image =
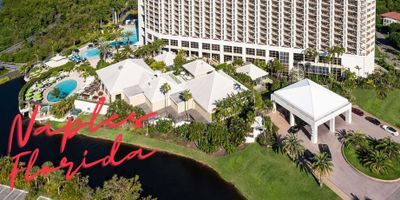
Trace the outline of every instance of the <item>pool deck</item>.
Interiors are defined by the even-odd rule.
[[[72,91],[70,95],[75,93],[75,92],[79,90],[84,86],[85,80],[84,78],[80,76],[80,74],[76,72],[72,72],[69,76],[55,83],[46,89],[43,94],[43,98],[42,103],[44,104],[51,105],[57,103],[55,102],[48,102],[47,99],[48,93],[53,90],[55,86],[64,81],[69,80],[73,80],[77,81],[77,87]]]

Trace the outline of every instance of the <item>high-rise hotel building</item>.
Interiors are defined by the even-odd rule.
[[[191,56],[208,57],[220,62],[227,62],[239,58],[250,62],[256,59],[263,59],[267,61],[278,58],[289,70],[295,67],[303,67],[307,72],[321,74],[338,73],[344,69],[349,69],[357,74],[364,76],[372,72],[374,68],[375,28],[376,0],[139,0],[139,19],[140,45],[159,39],[163,39],[167,41],[166,49],[172,51],[183,49]],[[329,47],[338,46],[344,47],[345,53],[339,57],[335,56],[332,63],[323,58],[327,55]],[[305,48],[316,49],[321,55],[314,58],[305,55]]]

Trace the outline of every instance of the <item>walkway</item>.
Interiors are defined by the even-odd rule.
[[[334,167],[333,171],[329,177],[329,181],[350,197],[354,199],[373,199],[386,200],[399,199],[400,193],[400,182],[392,183],[388,183],[372,180],[354,170],[344,159],[341,152],[341,145],[336,135],[329,132],[328,124],[319,126],[319,143],[328,144],[331,151]],[[342,117],[336,117],[336,131],[345,130],[359,130],[370,136],[377,138],[383,138],[390,135],[384,131],[379,127],[372,124],[363,118],[353,114],[353,124],[347,124]],[[303,140],[304,147],[315,153],[319,151],[317,144],[312,144],[310,140],[310,128],[307,124],[298,134],[299,139]],[[289,124],[279,112],[271,114],[272,121],[279,127],[279,134],[286,135],[289,128]],[[395,137],[391,136],[396,142],[400,142],[400,137]],[[330,189],[335,191],[335,187]]]

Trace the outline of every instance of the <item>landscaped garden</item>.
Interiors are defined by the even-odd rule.
[[[396,143],[389,138],[380,139],[368,138],[363,134],[358,132],[349,132],[345,137],[345,141],[343,149],[343,154],[345,158],[348,162],[351,165],[357,170],[369,176],[377,179],[388,180],[396,180],[400,179],[400,144]]]
[[[395,126],[400,127],[400,100],[399,102],[400,96],[400,90],[396,89],[389,91],[387,97],[384,99],[379,98],[376,92],[372,89],[362,89],[358,88],[353,91],[353,94],[356,98],[356,104],[366,111],[379,118]]]

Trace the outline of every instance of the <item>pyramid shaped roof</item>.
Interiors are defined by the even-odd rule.
[[[192,62],[188,63],[184,65],[183,64],[183,68],[187,70],[189,73],[195,77],[196,77],[207,74],[208,72],[215,71],[215,69],[210,65],[201,59],[199,59]]]
[[[238,82],[223,72],[221,71],[213,71],[213,72],[201,77],[191,80],[186,83],[185,88],[189,90],[192,94],[193,99],[199,104],[202,108],[211,113],[215,107],[215,102],[223,99],[227,97],[231,94],[236,94],[242,91],[248,89],[242,85]]]
[[[298,110],[302,111],[304,113],[309,117],[315,121],[327,115],[348,104],[350,102],[345,98],[316,83],[308,79],[303,80],[274,92],[274,94]]]
[[[152,70],[142,59],[129,59],[116,63],[105,68],[98,70],[97,73],[99,78],[105,86],[110,93],[119,92],[126,88],[132,86],[137,85],[143,81],[146,80],[152,76],[154,72]]]
[[[265,76],[269,74],[265,71],[261,69],[255,65],[251,63],[250,63],[236,69],[236,72],[239,73],[243,73],[249,76],[253,81],[257,79]]]
[[[170,51],[166,52],[161,53],[163,54],[157,55],[154,59],[159,62],[162,61],[168,66],[174,65],[174,59],[176,58],[176,54],[173,52],[169,52]]]

